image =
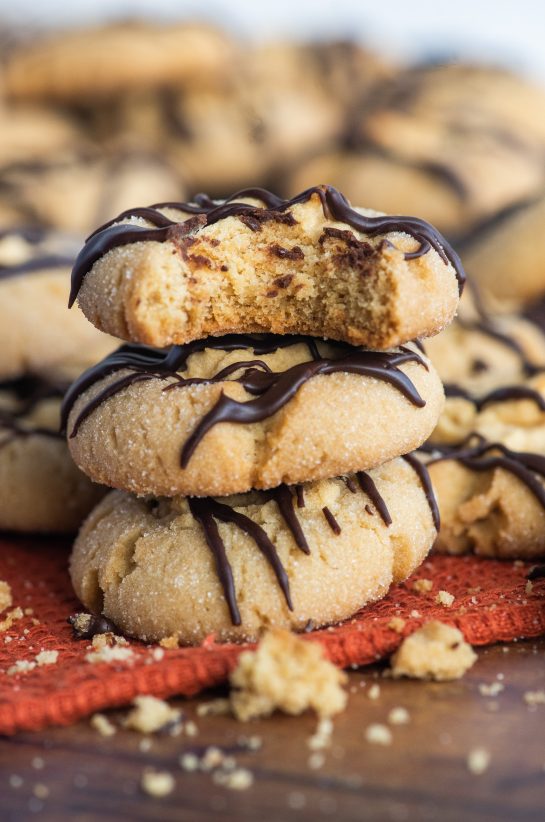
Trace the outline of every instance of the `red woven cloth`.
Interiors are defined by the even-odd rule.
[[[85,659],[90,643],[74,639],[66,618],[78,608],[67,573],[68,544],[58,540],[0,539],[0,579],[11,584],[14,606],[33,610],[0,635],[0,734],[12,734],[22,729],[37,730],[50,725],[68,725],[98,710],[124,705],[143,692],[165,698],[176,694],[191,695],[225,681],[244,645],[215,644],[212,638],[199,647],[164,651],[163,659],[156,659],[158,649],[135,641],[130,644],[133,654],[129,661],[92,664]],[[369,664],[392,653],[407,634],[432,617],[458,626],[470,643],[479,645],[545,634],[545,579],[534,582],[531,592],[525,589],[529,565],[478,559],[435,556],[428,559],[409,582],[394,588],[384,600],[361,611],[352,619],[340,625],[304,635],[310,640],[322,643],[330,660],[343,667]],[[39,666],[25,672],[8,675],[6,671],[19,660],[33,661],[41,650],[58,650],[57,663]],[[412,582],[420,577],[433,580],[433,591],[419,595],[412,587]],[[449,609],[434,602],[439,589],[455,595],[455,602]],[[388,625],[395,615],[407,620],[401,634]]]

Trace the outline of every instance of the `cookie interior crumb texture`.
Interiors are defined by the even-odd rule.
[[[427,623],[405,639],[391,659],[393,677],[405,676],[418,679],[451,680],[460,678],[476,662],[477,656],[471,646],[464,639],[462,634],[458,629],[435,620]]]
[[[8,608],[13,604],[11,588],[9,584],[6,581],[0,580],[0,613],[4,611]]]
[[[279,212],[265,207],[265,203],[248,195],[236,199],[250,207],[247,214],[226,217],[206,226],[206,216],[175,209],[162,209],[167,216],[178,223],[178,236],[158,242],[152,238],[114,247],[95,261],[79,289],[79,304],[93,325],[115,336],[161,347],[228,332],[306,333],[381,349],[392,347],[416,337],[434,335],[452,320],[458,304],[458,285],[454,267],[431,248],[419,257],[405,258],[419,248],[419,241],[402,231],[386,231],[375,237],[352,229],[348,223],[327,218],[318,192],[308,199]],[[130,226],[152,227],[139,215],[130,219]],[[358,208],[358,214],[377,218],[379,213]],[[93,239],[81,255],[90,253]]]
[[[323,649],[318,643],[303,640],[287,631],[277,629],[268,631],[261,640],[255,651],[245,651],[240,655],[237,666],[230,676],[232,690],[230,698],[233,712],[238,719],[244,721],[261,716],[268,716],[276,710],[295,715],[312,708],[319,716],[328,717],[341,712],[346,707],[347,695],[343,687],[347,680],[346,674],[325,659]]]

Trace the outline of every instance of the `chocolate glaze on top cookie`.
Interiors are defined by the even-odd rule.
[[[169,391],[189,385],[223,381],[229,377],[243,385],[246,391],[255,398],[242,403],[222,394],[214,406],[202,419],[183,445],[180,465],[185,468],[200,441],[213,426],[221,422],[250,424],[270,417],[283,407],[310,378],[319,375],[342,372],[374,377],[392,385],[417,407],[423,407],[425,403],[412,382],[399,367],[403,363],[414,362],[427,369],[427,364],[418,351],[406,346],[390,352],[374,352],[339,342],[328,342],[339,352],[337,357],[323,357],[318,350],[315,338],[302,335],[247,335],[232,334],[221,337],[213,337],[164,350],[138,345],[125,345],[80,376],[66,392],[61,413],[62,429],[66,430],[69,415],[78,397],[90,387],[111,374],[124,370],[130,371],[110,384],[84,405],[69,431],[70,439],[76,435],[81,424],[103,402],[133,383],[153,379],[170,380],[163,390]],[[210,348],[228,351],[251,348],[255,357],[301,343],[308,347],[311,359],[293,366],[282,372],[273,372],[266,363],[258,359],[245,359],[227,366],[212,377],[184,379],[182,375],[192,354]]]
[[[250,188],[239,191],[220,204],[204,194],[196,195],[194,203],[159,203],[149,207],[128,210],[96,231],[88,238],[75,263],[72,273],[72,282],[69,305],[73,305],[86,275],[97,261],[109,251],[117,247],[141,241],[165,242],[174,241],[206,225],[210,225],[228,217],[239,217],[253,230],[258,231],[264,219],[294,220],[293,215],[286,212],[293,206],[307,201],[314,195],[319,196],[325,216],[330,219],[345,223],[359,232],[375,236],[397,231],[409,234],[420,244],[415,251],[405,253],[405,259],[413,259],[424,255],[432,248],[439,254],[445,264],[451,263],[455,270],[461,292],[465,279],[465,274],[459,257],[438,231],[430,224],[418,218],[406,216],[388,216],[368,217],[351,208],[347,199],[332,186],[315,186],[288,200],[279,197],[271,192],[261,188]],[[180,221],[172,220],[158,209],[173,209],[194,217]],[[152,227],[118,222],[139,216],[151,223]],[[264,207],[257,207],[239,201],[247,198],[261,201]]]

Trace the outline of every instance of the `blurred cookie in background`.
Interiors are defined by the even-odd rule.
[[[64,368],[75,375],[104,356],[116,347],[116,341],[98,331],[86,321],[79,309],[69,311],[67,306],[70,283],[70,272],[78,245],[72,238],[34,228],[17,228],[0,231],[0,381],[21,377],[29,372],[41,373],[45,370]]]
[[[483,294],[489,300],[494,300],[500,310],[537,300],[545,296],[545,193],[507,209],[480,227],[463,246],[463,257],[465,265]]]
[[[60,432],[60,404],[64,391],[70,380],[62,372],[54,375],[30,375],[8,382],[0,382],[0,530],[11,530],[25,532],[74,532],[107,490],[91,482],[72,462],[65,439]]]
[[[179,175],[168,161],[160,155],[133,151],[109,155],[84,149],[79,153],[61,153],[34,163],[19,163],[0,169],[0,215],[6,225],[32,224],[83,235],[137,202],[179,200],[185,196],[185,186]]]
[[[545,93],[525,80],[505,70],[460,63],[424,65],[405,70],[375,87],[371,97],[355,107],[347,125],[343,146],[324,150],[321,156],[308,159],[308,166],[296,170],[289,189],[297,190],[319,174],[319,162],[333,176],[325,179],[341,186],[356,202],[365,188],[365,197],[382,211],[419,213],[451,237],[460,237],[481,221],[510,205],[534,195],[545,181]]]
[[[234,49],[230,38],[220,30],[207,25],[184,23],[162,25],[136,21],[110,23],[98,27],[60,31],[32,39],[7,53],[3,71],[3,84],[6,98],[20,100],[44,100],[78,105],[89,100],[113,97],[130,91],[185,84],[203,87],[218,82],[233,60]]]

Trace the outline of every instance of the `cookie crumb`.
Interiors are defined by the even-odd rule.
[[[40,667],[48,665],[56,664],[58,660],[59,652],[56,650],[42,650],[35,658],[37,665]]]
[[[176,635],[170,635],[172,636],[165,637],[160,640],[159,645],[164,649],[177,649],[179,646],[179,637]]]
[[[33,788],[33,793],[36,798],[41,799],[45,799],[50,795],[50,790],[48,786],[42,783],[36,783]]]
[[[166,771],[147,771],[142,775],[141,782],[141,788],[147,794],[156,798],[161,798],[167,796],[174,790],[175,782],[173,775]]]
[[[87,653],[85,657],[86,661],[92,664],[119,662],[132,662],[134,658],[134,653],[130,647],[104,645],[100,650],[94,651]]]
[[[489,684],[485,683],[479,683],[479,691],[481,695],[493,697],[497,696],[500,692],[504,690],[504,685],[499,682],[493,682]]]
[[[531,580],[527,580],[525,588],[525,593],[528,595],[532,593],[533,589],[533,584]]]
[[[12,606],[13,602],[12,598],[12,594],[10,585],[5,581],[0,580],[0,613],[4,611],[8,608]]]
[[[198,756],[195,754],[190,752],[182,755],[179,759],[179,763],[182,769],[187,772],[193,772],[199,770],[200,762]]]
[[[406,622],[403,618],[395,616],[388,622],[387,627],[392,630],[399,634],[401,634],[406,624]]]
[[[534,706],[540,704],[545,704],[545,690],[539,690],[535,691],[529,691],[525,692],[523,696],[524,700],[527,705]]]
[[[181,719],[181,711],[173,708],[166,702],[153,696],[145,695],[141,695],[136,697],[133,701],[134,708],[126,717],[123,723],[125,727],[145,734],[152,733],[162,729],[171,724],[179,723]]]
[[[458,629],[435,620],[432,620],[404,639],[401,645],[391,658],[392,672],[394,677],[406,676],[421,679],[434,679],[438,681],[450,680],[459,678],[476,662],[477,656]]]
[[[371,686],[367,693],[368,697],[372,700],[378,700],[380,697],[381,691],[380,686],[376,683],[372,685]]]
[[[36,662],[27,660],[17,660],[14,664],[7,669],[7,675],[12,676],[20,673],[24,673],[28,672],[32,670],[36,667]]]
[[[392,741],[392,734],[389,728],[385,725],[378,723],[373,723],[366,728],[365,735],[366,742],[386,746],[391,745]]]
[[[310,749],[315,751],[330,747],[333,729],[333,721],[329,718],[323,718],[319,720],[316,730],[313,735],[308,738],[307,744]]]
[[[5,618],[0,622],[0,632],[8,631],[12,627],[15,622],[23,618],[23,611],[20,607],[16,607],[7,613]]]
[[[411,611],[409,616],[416,619],[421,617],[421,613],[416,609],[411,610]]]
[[[440,590],[437,594],[435,600],[436,603],[441,605],[445,607],[451,607],[455,599],[454,595],[444,590]]]
[[[91,717],[90,724],[101,736],[108,737],[115,735],[117,731],[117,729],[104,714],[96,713]]]
[[[308,760],[308,766],[310,769],[317,770],[323,767],[325,763],[325,758],[324,753],[316,752],[311,754]]]
[[[488,769],[491,757],[489,752],[483,748],[474,748],[469,753],[467,759],[467,767],[470,772],[475,775],[481,775]]]
[[[229,699],[219,698],[211,701],[199,704],[196,711],[198,717],[225,715],[231,712]]]
[[[393,725],[399,725],[408,724],[410,720],[410,716],[408,711],[404,707],[398,706],[400,707],[395,707],[390,710],[388,716],[388,722]]]
[[[326,659],[321,645],[316,642],[304,640],[286,630],[274,629],[267,632],[254,651],[245,651],[240,654],[237,666],[231,675],[230,680],[233,689],[230,696],[231,708],[238,720],[245,721],[258,716],[268,716],[278,709],[292,715],[299,714],[311,707],[320,717],[329,717],[345,709],[347,696],[342,686],[347,682],[347,675]]]
[[[433,586],[433,581],[429,579],[422,578],[415,581],[412,586],[413,590],[420,594],[428,593],[432,590]]]
[[[219,770],[214,773],[213,778],[214,782],[230,790],[247,790],[253,785],[254,779],[253,774],[247,768],[237,768],[229,772],[230,771]]]

